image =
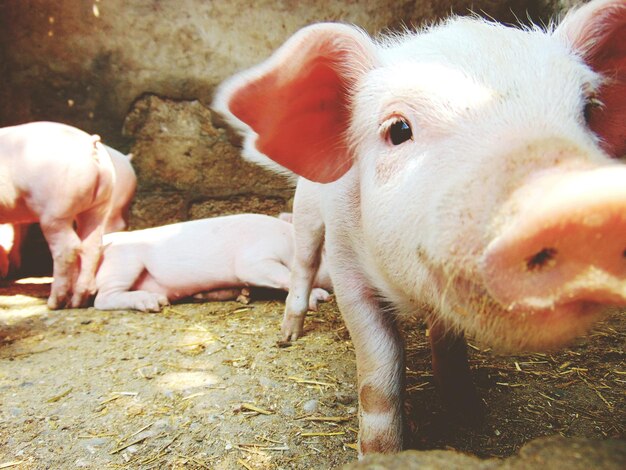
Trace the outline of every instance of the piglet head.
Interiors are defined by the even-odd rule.
[[[609,305],[626,305],[626,215],[626,168],[613,159],[626,151],[626,6],[622,0],[595,0],[569,15],[553,32],[514,29],[476,19],[456,18],[417,34],[390,37],[377,44],[356,28],[334,24],[319,24],[301,30],[264,63],[229,80],[219,91],[216,105],[246,136],[245,153],[255,158],[267,157],[305,178],[339,187],[351,186],[352,203],[344,216],[358,219],[360,253],[365,253],[361,264],[374,285],[400,312],[422,309],[494,345],[509,349],[532,349],[559,345],[586,330]]]

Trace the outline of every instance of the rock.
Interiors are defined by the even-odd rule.
[[[506,459],[482,459],[455,451],[442,450],[422,451],[409,450],[393,455],[371,455],[360,461],[343,466],[342,470],[394,470],[400,468],[404,470],[444,470],[453,469],[476,470],[528,470],[541,468],[547,470],[553,469],[582,470],[620,470],[626,467],[626,441],[618,440],[608,440],[604,441],[581,438],[565,438],[561,436],[551,436],[536,439],[526,444],[520,449],[519,454]]]
[[[209,199],[199,202],[192,202],[189,208],[188,215],[190,219],[195,219],[247,212],[259,213],[269,215],[276,216],[281,212],[290,211],[290,205],[285,198],[275,197],[266,197],[254,195],[243,195],[220,199]]]
[[[570,470],[616,470],[626,468],[626,440],[608,440],[604,441],[581,438],[565,438],[561,436],[552,436],[534,440],[520,448],[519,455],[506,460],[501,467],[493,467],[505,470],[518,470],[534,468],[566,468]]]
[[[147,190],[155,188],[188,192],[195,200],[202,197],[226,197],[252,193],[265,196],[284,196],[292,191],[292,185],[287,179],[240,158],[240,149],[233,146],[229,141],[225,130],[213,127],[211,111],[197,101],[175,101],[148,95],[136,102],[125,120],[124,133],[134,138],[135,143],[132,147],[132,162],[138,176],[140,189]]]
[[[174,191],[170,192],[156,191],[157,192],[139,191],[135,196],[131,207],[130,220],[130,229],[135,230],[184,221],[187,217],[187,206],[186,197],[183,193]]]
[[[242,159],[239,154],[240,150],[232,145],[225,130],[213,126],[211,112],[197,101],[174,101],[148,95],[136,102],[126,119],[124,132],[136,141],[131,149],[133,156],[132,162],[138,177],[138,191],[131,209],[131,229],[137,229],[199,218],[251,211],[275,215],[287,208],[287,202],[293,195],[293,185],[289,180]]]
[[[369,456],[360,461],[343,466],[341,470],[395,470],[397,469],[408,470],[481,470],[489,468],[479,458],[454,451],[435,450],[427,451],[421,451],[409,450],[393,455],[386,455],[378,454]]]
[[[108,439],[95,437],[97,438],[93,438],[80,441],[81,445],[91,454],[95,454],[98,450],[98,448],[105,445],[111,441]]]

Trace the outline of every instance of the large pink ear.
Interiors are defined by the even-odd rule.
[[[216,95],[214,107],[228,118],[245,135],[244,154],[255,160],[255,154],[264,154],[280,165],[310,180],[323,183],[338,180],[353,164],[349,149],[347,132],[350,122],[351,93],[357,81],[374,63],[374,45],[370,38],[358,29],[347,25],[323,23],[306,27],[295,34],[266,61],[251,69],[236,75],[221,85]]]
[[[602,145],[605,151],[616,158],[626,155],[626,0],[595,0],[567,15],[557,29],[556,34],[565,39],[594,70],[602,74],[605,80],[597,97],[604,105],[589,110],[588,123],[591,129],[602,138]]]

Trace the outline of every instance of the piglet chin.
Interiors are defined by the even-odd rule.
[[[479,340],[501,352],[544,351],[562,347],[588,332],[596,322],[612,311],[618,311],[626,305],[626,283],[603,272],[590,268],[587,273],[547,293],[520,295],[514,297],[506,296],[506,300],[493,295],[487,287],[480,301],[474,301],[472,305],[480,305],[476,316],[479,320],[466,329]],[[515,290],[515,286],[511,285],[510,289]]]
[[[500,325],[501,332],[491,344],[498,350],[503,352],[542,351],[547,351],[565,346],[577,338],[587,333],[597,321],[601,320],[612,309],[603,302],[602,303],[584,300],[572,300],[554,304],[549,307],[535,308],[516,306],[509,307],[493,324],[497,325],[501,321],[507,325]]]

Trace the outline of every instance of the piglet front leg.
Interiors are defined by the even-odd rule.
[[[366,287],[368,282],[352,267],[343,266],[343,271],[332,270],[334,285],[338,303],[353,343],[356,357],[359,404],[359,442],[358,447],[359,457],[368,453],[391,453],[401,451],[403,447],[403,436],[404,353],[401,339],[393,318],[389,312],[382,308],[373,290]],[[355,290],[354,285],[362,286]]]
[[[7,276],[9,272],[10,266],[10,260],[9,256],[12,249],[14,237],[14,230],[12,224],[0,224],[0,277],[3,278]]]
[[[327,233],[327,262],[338,305],[351,338],[354,347],[356,359],[359,406],[359,430],[358,449],[359,457],[369,453],[393,453],[403,450],[403,432],[404,426],[403,405],[405,376],[404,367],[404,348],[394,314],[382,304],[378,291],[372,287],[358,262],[343,263],[339,260],[357,260],[352,247],[344,243],[349,237],[349,227],[342,230],[329,225]]]
[[[294,202],[293,222],[294,228],[294,257],[292,262],[288,294],[285,305],[285,310],[281,329],[283,341],[294,341],[302,335],[305,316],[310,307],[312,311],[317,309],[317,302],[322,299],[328,300],[329,296],[325,291],[325,295],[312,287],[321,261],[322,249],[324,241],[324,225],[319,206],[319,195],[314,184],[301,179],[297,187]]]

